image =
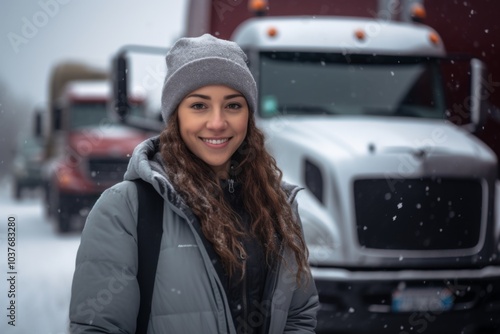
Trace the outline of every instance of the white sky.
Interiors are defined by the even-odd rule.
[[[0,0],[0,80],[7,83],[10,91],[18,97],[26,100],[33,105],[43,105],[47,99],[46,87],[51,67],[59,61],[68,59],[79,60],[104,68],[109,67],[111,58],[120,47],[126,44],[136,44],[162,46],[167,46],[183,34],[187,0],[21,0]]]

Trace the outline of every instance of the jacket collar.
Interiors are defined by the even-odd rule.
[[[159,145],[159,135],[146,140],[138,145],[135,149],[129,162],[127,170],[124,176],[125,180],[141,179],[153,185],[158,193],[175,207],[181,210],[186,214],[187,205],[181,197],[175,190],[166,173],[167,168],[161,156]],[[297,194],[302,188],[282,181],[282,187],[286,194],[290,204],[294,201]]]

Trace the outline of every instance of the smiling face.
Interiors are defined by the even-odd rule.
[[[231,157],[245,139],[247,132],[249,109],[245,97],[239,92],[226,86],[218,85],[212,85],[200,88],[188,94],[180,103],[178,109],[178,118],[181,137],[191,152],[211,167],[218,177],[227,177]]]

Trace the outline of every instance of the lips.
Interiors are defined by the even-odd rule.
[[[209,144],[216,145],[220,145],[225,143],[229,141],[230,138],[201,138],[204,142]]]

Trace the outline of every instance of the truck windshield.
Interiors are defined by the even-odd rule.
[[[438,60],[429,58],[393,56],[349,55],[317,53],[283,52],[263,52],[260,59],[260,112],[263,117],[270,117],[289,114],[296,115],[371,115],[399,117],[445,118],[445,101],[439,69]]]
[[[97,103],[78,103],[71,105],[69,112],[69,129],[76,129],[89,126],[98,125],[107,120],[107,112],[105,103],[95,102]]]
[[[77,129],[85,127],[98,125],[104,123],[108,124],[110,121],[107,109],[107,106],[105,102],[87,102],[83,103],[76,103],[71,105],[69,112],[69,129]],[[130,114],[139,117],[144,115],[144,104],[136,104],[130,103]]]

